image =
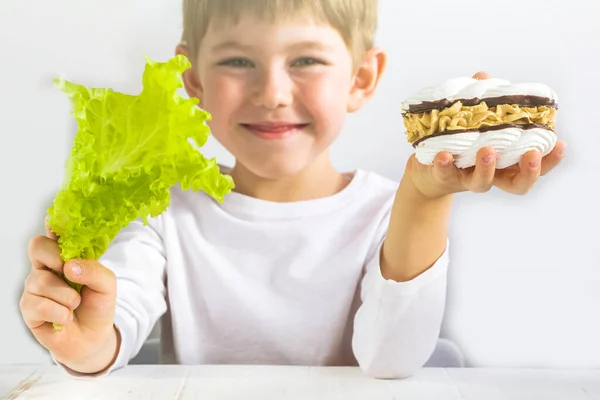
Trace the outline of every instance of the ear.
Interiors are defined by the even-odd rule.
[[[355,112],[366,104],[372,97],[385,70],[387,58],[387,54],[380,48],[373,48],[368,51],[361,64],[357,66],[356,71],[354,76],[347,107],[348,112]]]
[[[176,49],[176,56],[181,54],[187,57],[192,63],[192,67],[183,72],[182,77],[185,89],[187,93],[190,98],[198,98],[200,103],[199,102],[199,106],[202,107],[203,93],[203,89],[198,73],[194,69],[194,61],[190,57],[190,53],[187,48],[183,45],[178,45]]]

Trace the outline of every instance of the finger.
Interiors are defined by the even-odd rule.
[[[479,71],[481,72],[478,72],[474,75],[473,76],[474,79],[483,80],[492,78],[491,77],[491,75],[484,71]]]
[[[56,241],[44,236],[39,235],[31,239],[28,248],[28,253],[34,269],[43,269],[48,268],[60,273],[62,273],[64,263],[61,257],[61,251]]]
[[[87,288],[95,292],[103,294],[112,294],[116,293],[116,279],[114,274],[111,270],[94,260],[71,260],[65,264],[64,273],[67,278],[72,282],[87,286]]]
[[[477,152],[477,155],[475,169],[468,185],[468,189],[476,193],[484,193],[490,190],[493,185],[496,168],[496,153],[494,149],[490,147],[484,147]]]
[[[496,184],[499,188],[511,193],[516,194],[523,195],[529,192],[539,178],[541,171],[541,162],[542,160],[541,153],[535,150],[533,150],[528,152],[524,155],[519,163],[520,168],[520,172],[515,175],[511,178],[505,179],[499,179]]]
[[[66,307],[47,298],[38,296],[25,292],[22,297],[20,304],[20,307],[24,322],[31,330],[42,326],[48,322],[57,323],[64,325],[70,323],[73,319],[73,313]]]
[[[433,161],[433,174],[435,178],[441,181],[449,181],[454,178],[454,172],[453,167],[454,159],[453,155],[449,152],[439,152],[435,157]]]
[[[33,270],[27,278],[25,282],[25,291],[37,296],[47,298],[64,306],[74,311],[80,304],[81,298],[78,292],[70,286],[61,278],[52,272],[45,270]]]
[[[51,239],[53,240],[57,240],[58,239],[57,235],[53,232],[49,224],[49,216],[46,216],[45,221],[45,226],[46,236]]]
[[[559,141],[554,148],[551,153],[545,156],[542,160],[542,164],[541,171],[540,175],[543,176],[547,174],[559,164],[563,159],[566,153],[567,144],[563,141]]]
[[[461,183],[458,177],[457,169],[454,164],[454,158],[451,152],[440,152],[435,157],[433,161],[432,174],[435,181],[440,183],[443,187],[443,192],[454,192],[461,191]]]

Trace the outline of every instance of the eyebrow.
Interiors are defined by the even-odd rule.
[[[307,40],[309,41],[304,41],[296,43],[290,46],[291,49],[297,49],[295,48],[302,49],[310,49],[324,51],[329,51],[333,50],[332,46],[326,44],[318,41],[313,41]]]
[[[253,46],[245,45],[242,44],[238,42],[231,40],[230,41],[226,41],[212,47],[211,51],[216,52],[227,50],[248,50],[253,48]]]
[[[319,41],[314,41],[309,40],[305,41],[294,43],[288,47],[289,50],[304,49],[308,49],[324,51],[328,51],[332,50],[332,47]],[[211,48],[212,52],[218,52],[228,50],[251,50],[256,47],[251,45],[246,45],[233,40],[229,40],[216,45]]]

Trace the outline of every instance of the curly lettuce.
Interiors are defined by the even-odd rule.
[[[65,262],[71,259],[98,259],[107,249],[120,230],[136,219],[142,219],[146,225],[149,217],[156,217],[166,210],[170,202],[170,188],[178,183],[183,190],[202,190],[221,203],[234,186],[232,178],[221,173],[215,159],[206,159],[197,149],[206,143],[211,131],[206,123],[211,117],[209,113],[197,107],[198,99],[183,99],[176,91],[183,87],[181,76],[191,65],[186,57],[179,55],[163,64],[146,58],[142,92],[136,96],[119,93],[110,89],[90,88],[59,78],[54,81],[56,86],[68,96],[72,105],[72,114],[79,125],[69,158],[66,164],[64,181],[48,211],[48,225],[57,236],[62,258]],[[77,284],[69,283],[78,290],[82,289]]]

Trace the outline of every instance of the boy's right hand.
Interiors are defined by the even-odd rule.
[[[101,372],[113,363],[118,351],[120,338],[113,324],[116,304],[116,278],[112,271],[93,260],[73,260],[63,263],[56,237],[46,225],[46,236],[35,236],[29,243],[28,252],[32,265],[31,272],[27,278],[19,306],[25,323],[40,344],[50,351],[57,361],[76,372],[85,374]],[[67,283],[57,274],[63,274],[69,281],[83,285],[80,294]],[[62,324],[62,330],[56,330],[52,324]]]

